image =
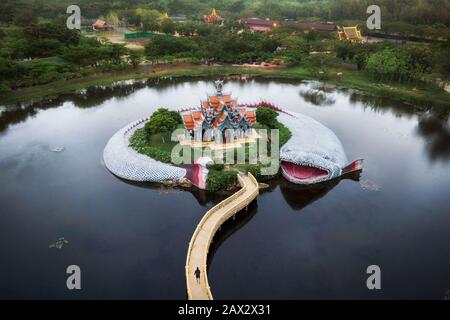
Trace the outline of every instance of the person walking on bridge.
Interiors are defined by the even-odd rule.
[[[197,267],[195,271],[194,270],[194,274],[196,277],[197,282],[200,283],[200,273],[201,273],[199,268]]]

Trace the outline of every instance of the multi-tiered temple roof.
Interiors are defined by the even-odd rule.
[[[206,23],[211,24],[222,22],[224,19],[215,12],[217,11],[213,8],[210,15],[204,15],[203,18]]]
[[[211,140],[214,136],[221,136],[223,131],[227,129],[233,130],[235,138],[241,137],[252,128],[256,120],[256,113],[254,109],[249,109],[243,106],[239,106],[236,99],[232,98],[231,94],[226,93],[222,93],[222,81],[216,81],[215,84],[217,92],[213,95],[208,95],[207,100],[201,101],[201,105],[199,109],[182,113],[182,117],[185,128],[193,134],[195,131],[199,132],[203,135],[206,130],[212,131]]]

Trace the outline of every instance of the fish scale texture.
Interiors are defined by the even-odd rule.
[[[159,182],[167,180],[178,180],[186,176],[186,169],[163,163],[147,156],[139,153],[129,147],[129,139],[138,128],[142,128],[149,118],[145,118],[131,123],[120,130],[111,137],[106,146],[103,153],[104,162],[109,171],[119,177],[127,180],[143,182],[145,181],[152,182]]]

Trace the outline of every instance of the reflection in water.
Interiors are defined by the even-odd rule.
[[[393,113],[400,118],[406,116],[410,118],[415,115],[418,115],[417,133],[426,141],[426,153],[431,161],[441,160],[446,161],[450,160],[450,125],[449,120],[450,110],[436,110],[432,109],[425,112],[423,108],[400,102],[391,100],[387,98],[368,95],[353,91],[350,95],[350,101],[354,103],[361,103],[363,106],[375,111],[387,112],[388,111]]]
[[[26,120],[30,117],[35,116],[39,110],[44,110],[61,106],[65,99],[59,98],[52,99],[47,99],[44,101],[27,104],[20,104],[16,106],[6,106],[0,114],[0,133],[6,129],[11,125],[17,124]]]
[[[217,203],[223,200],[224,196],[223,196],[216,194],[211,194],[208,192],[204,190],[202,190],[196,187],[193,187],[189,189],[189,190],[194,197],[200,205],[205,206],[207,206],[211,204]]]
[[[202,207],[206,207],[211,206],[221,201],[231,195],[227,193],[210,193],[205,190],[202,190],[196,187],[186,188],[181,187],[165,186],[163,184],[154,182],[139,182],[126,180],[116,176],[117,179],[119,179],[125,183],[131,185],[141,188],[155,190],[159,191],[162,194],[166,194],[185,191],[191,193],[193,196]]]
[[[427,141],[426,146],[427,154],[432,161],[438,160],[442,160],[446,161],[450,160],[450,125],[448,115],[443,117],[439,117],[439,118],[435,115],[428,113],[421,116],[418,123],[417,132]]]
[[[318,82],[312,86],[316,90],[318,90],[327,93],[335,93],[337,90],[336,86],[334,85]]]
[[[141,82],[135,82],[131,84],[125,84],[123,83],[110,86],[97,86],[88,88],[75,93],[65,94],[58,97],[52,97],[43,99],[37,102],[18,104],[14,106],[6,106],[0,116],[0,132],[5,130],[11,125],[20,123],[37,114],[39,110],[45,110],[59,107],[66,102],[72,102],[76,107],[83,108],[89,108],[97,106],[112,98],[126,97],[137,90],[145,86],[145,84]]]
[[[208,270],[210,266],[215,254],[223,242],[227,239],[233,234],[239,230],[244,226],[254,217],[257,212],[257,200],[255,200],[248,205],[248,210],[242,210],[236,214],[234,218],[231,218],[226,221],[215,234],[212,242],[209,249],[207,265]],[[241,261],[236,263],[242,263]]]
[[[418,112],[423,111],[423,108],[404,103],[400,101],[396,101],[386,97],[383,97],[366,94],[353,90],[349,90],[349,99],[352,104],[361,104],[365,108],[369,108],[372,110],[382,112],[391,112],[399,117],[406,116],[410,117]]]
[[[316,106],[330,106],[336,103],[336,98],[335,100],[333,96],[329,95],[336,90],[333,86],[318,83],[318,84],[314,85],[312,89],[306,90],[300,90],[300,96],[302,96],[304,100],[311,103]]]
[[[0,132],[5,130],[11,125],[25,121],[30,117],[35,116],[39,110],[44,110],[59,107],[67,102],[71,102],[75,107],[82,108],[90,108],[98,106],[108,100],[113,98],[118,99],[126,98],[135,92],[143,88],[149,88],[157,86],[160,93],[174,85],[176,82],[168,78],[155,78],[157,79],[119,81],[107,86],[94,86],[72,93],[65,94],[55,97],[49,97],[34,101],[5,106],[0,113]],[[180,78],[177,82],[181,81]]]
[[[330,106],[332,105],[337,101],[331,97],[329,97],[323,92],[316,90],[308,90],[306,91],[300,91],[300,95],[301,95],[305,101],[309,102],[316,106]]]
[[[82,90],[76,93],[69,95],[65,100],[72,102],[76,107],[81,108],[89,108],[97,106],[112,98],[119,99],[124,98],[130,95],[140,89],[145,87],[150,84],[145,81],[125,81],[115,83],[109,86],[99,86],[91,87]]]
[[[286,201],[292,209],[296,210],[300,210],[302,209],[323,197],[339,183],[343,179],[348,179],[356,181],[360,181],[361,171],[352,172],[338,178],[321,183],[313,185],[299,185],[291,183],[284,179],[279,179],[278,183],[280,187],[281,193]]]
[[[382,188],[373,181],[368,179],[361,179],[360,181],[360,185],[363,190],[372,191],[378,191]]]
[[[317,200],[323,197],[332,189],[339,183],[340,179],[334,179],[326,182],[311,186],[305,186],[293,184],[288,182],[284,180],[280,180],[280,189],[284,199],[289,205],[293,210],[300,210]]]

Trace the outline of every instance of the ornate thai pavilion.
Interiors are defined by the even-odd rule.
[[[360,30],[358,30],[358,26],[353,26],[355,27],[339,27],[338,30],[338,34],[339,40],[347,40],[353,42],[363,42],[363,38]]]
[[[187,131],[186,138],[192,139],[196,142],[209,142],[214,141],[217,145],[226,142],[231,142],[237,139],[245,138],[253,134],[252,129],[256,119],[256,110],[237,105],[237,100],[231,97],[231,93],[222,93],[223,81],[215,81],[216,92],[214,95],[208,95],[207,100],[201,101],[201,105],[199,109],[185,111],[181,113],[184,125]]]
[[[215,8],[213,8],[210,15],[204,15],[203,18],[204,22],[210,24],[220,23],[223,22],[224,19],[216,13],[216,12]]]

